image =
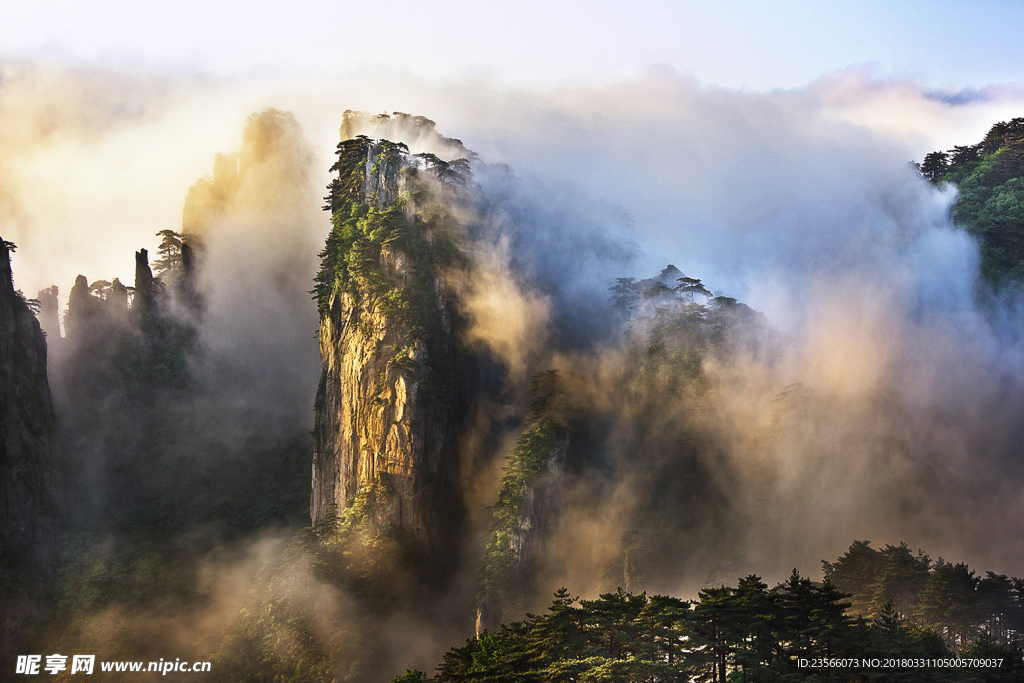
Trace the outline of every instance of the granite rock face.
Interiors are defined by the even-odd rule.
[[[463,514],[455,433],[471,392],[466,377],[470,361],[458,345],[459,303],[464,275],[452,254],[458,250],[457,229],[436,200],[446,189],[403,144],[358,138],[339,144],[338,177],[332,182],[329,200],[335,228],[327,242],[319,283],[321,375],[315,405],[314,450],[310,515],[314,527],[342,519],[349,525],[363,519],[380,533],[404,538],[410,555],[419,559],[421,579],[440,583],[455,560],[458,533]],[[433,213],[416,208],[430,206]]]
[[[9,244],[0,240],[0,493],[0,654],[8,653],[17,646],[22,624],[38,612],[37,595],[46,580],[54,575],[58,549],[58,519],[63,500],[60,484],[59,451],[55,428],[55,418],[47,376],[47,341],[29,304],[13,285]]]
[[[412,323],[401,320],[383,310],[381,301],[340,290],[332,299],[328,315],[320,321],[322,372],[316,402],[311,518],[315,525],[333,512],[339,514],[360,491],[386,480],[391,493],[375,513],[377,525],[402,528],[427,544],[431,538],[430,499],[451,474],[452,425],[450,411],[422,388],[433,380],[431,364],[455,364],[450,345],[434,349],[442,358],[432,358],[425,340],[414,332]],[[391,282],[398,284],[409,276],[409,259],[401,252],[381,251],[381,270],[391,275]],[[447,317],[449,304],[441,282],[433,300],[440,332]]]

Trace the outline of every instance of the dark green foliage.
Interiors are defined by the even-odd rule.
[[[851,596],[851,613],[877,620],[887,610],[909,624],[928,627],[954,649],[960,648],[976,639],[980,633],[988,633],[1002,646],[1024,637],[1024,581],[989,572],[983,580],[963,563],[951,564],[940,560],[933,564],[927,555],[919,551],[915,556],[903,542],[897,546],[886,545],[882,550],[874,550],[868,541],[855,541],[844,556],[832,563],[823,562],[825,577]]]
[[[315,626],[302,611],[296,609],[286,601],[274,601],[260,607],[260,613],[245,613],[236,629],[210,658],[216,668],[219,681],[274,683],[281,681],[292,683],[317,683],[330,679],[332,670],[329,653],[317,633]]]
[[[976,636],[976,625],[980,616],[977,606],[977,591],[980,580],[964,563],[953,564],[945,563],[941,559],[927,579],[916,612],[922,621],[931,626],[956,648],[964,645]]]
[[[433,154],[427,153],[415,154],[415,156],[422,159],[430,171],[441,181],[442,185],[466,185],[471,177],[469,160],[464,158],[457,159],[450,162],[445,162]]]
[[[172,540],[137,537],[99,540],[90,532],[73,532],[64,537],[65,552],[61,562],[60,579],[56,586],[56,605],[61,612],[79,615],[119,606],[129,609],[154,608],[177,611],[195,598],[194,587],[197,568],[191,555],[193,548],[209,545],[215,539],[207,531],[198,532]]]
[[[870,619],[850,617],[850,594],[840,591],[829,578],[818,584],[794,571],[787,580],[771,589],[755,574],[739,579],[737,585],[703,588],[694,602],[617,590],[590,601],[573,598],[564,588],[556,592],[547,614],[502,626],[498,632],[485,632],[446,653],[433,681],[438,683],[491,682],[513,683],[569,681],[699,681],[708,683],[751,682],[939,681],[1024,681],[1024,656],[1020,633],[1009,626],[1024,604],[1021,581],[991,574],[981,581],[964,564],[931,563],[923,553],[912,554],[904,543],[877,551],[867,542],[855,542],[843,558],[825,565],[825,573],[857,587],[854,603],[867,609],[885,593],[905,601],[917,589],[917,623],[898,610],[894,598],[881,601]],[[868,666],[863,659],[944,659],[955,657],[1003,659],[1002,666],[996,668]],[[856,658],[860,667],[815,667],[814,660]]]
[[[733,340],[732,332],[744,326],[753,329],[760,325],[760,316],[754,310],[730,297],[714,297],[699,279],[686,276],[675,278],[676,286],[672,289],[662,282],[667,274],[671,277],[680,272],[673,266],[668,266],[659,278],[646,279],[638,282],[633,278],[618,278],[610,300],[614,308],[632,317],[626,335],[644,339],[647,351],[639,361],[645,372],[636,378],[645,388],[652,381],[676,392],[700,377],[703,357],[709,352],[723,352]],[[705,298],[705,303],[696,303],[694,299],[698,294]]]
[[[375,613],[397,606],[399,600],[415,586],[422,559],[409,532],[400,528],[384,526],[377,520],[376,512],[392,494],[386,474],[373,485],[363,489],[349,501],[340,517],[334,516],[327,518],[315,529],[316,541],[310,548],[313,554],[313,568],[316,574],[333,585],[345,587],[349,594],[359,598],[364,608]]]
[[[485,632],[448,652],[432,680],[438,683],[491,682],[515,683],[569,681],[704,681],[711,682],[754,681],[947,680],[945,672],[817,667],[809,663],[820,658],[901,656],[943,658],[951,655],[935,632],[905,624],[888,604],[876,623],[850,620],[844,613],[849,604],[831,583],[816,584],[794,572],[787,581],[771,589],[757,576],[742,577],[736,587],[705,588],[693,604],[672,597],[630,594],[620,589],[593,600],[576,600],[564,588],[557,592],[547,614],[503,626],[495,633]],[[955,675],[948,680],[969,680]]]
[[[616,278],[617,284],[613,287],[609,288],[613,293],[610,301],[614,309],[618,311],[622,314],[627,315],[632,311],[638,301],[639,295],[635,287],[635,278]]]
[[[675,287],[674,291],[680,292],[688,295],[692,303],[695,294],[700,294],[708,298],[712,298],[711,292],[704,287],[700,279],[685,277],[681,277],[677,280],[679,284]]]
[[[904,542],[897,546],[887,545],[881,550],[871,549],[869,541],[855,541],[845,555],[833,563],[823,562],[824,575],[838,587],[852,595],[852,611],[871,619],[880,614],[884,605],[891,604],[900,616],[907,619],[913,615],[919,596],[929,579],[930,558],[918,550],[916,557]]]
[[[648,316],[633,322],[647,346],[639,364],[644,371],[637,376],[638,389],[645,392],[656,386],[675,394],[686,388],[696,388],[702,375],[703,360],[710,353],[728,353],[730,346],[736,339],[732,332],[745,326],[749,332],[760,326],[760,315],[745,305],[727,297],[714,297],[704,305],[693,301],[693,294],[711,295],[697,278],[681,278],[679,286],[673,291],[656,285],[639,293],[640,300],[649,302]],[[633,334],[633,330],[627,330],[627,335]]]
[[[31,298],[27,298],[21,290],[15,290],[15,296],[35,315],[39,315],[41,308],[41,302],[37,299]]]
[[[416,170],[403,167],[403,157],[409,151],[404,144],[382,140],[374,142],[363,136],[338,144],[338,160],[330,170],[339,172],[339,177],[331,182],[324,209],[332,212],[332,229],[320,254],[321,267],[314,280],[313,294],[322,317],[326,315],[330,299],[336,287],[342,287],[355,296],[362,290],[379,296],[392,287],[381,274],[379,261],[381,246],[399,250],[412,257],[420,291],[413,298],[429,296],[431,278],[438,268],[460,263],[463,258],[458,247],[460,229],[446,211],[438,209],[429,202],[430,188],[414,183],[410,197],[398,197],[379,207],[380,186],[371,196],[365,196],[368,177],[381,179],[384,184],[394,181],[403,172]],[[431,157],[435,165],[427,165],[443,184],[464,184],[469,172],[465,159],[446,163],[431,155],[417,155]],[[408,198],[425,200],[423,209],[411,220],[403,213],[403,204]],[[431,232],[432,239],[429,243],[424,236],[426,229]]]
[[[995,638],[998,643],[1005,644],[1011,642],[1013,636],[1024,633],[1024,580],[996,574],[990,571],[978,583],[976,598],[979,622],[978,627]]]
[[[404,156],[409,153],[408,147],[403,143],[381,139],[375,143],[372,149],[372,164],[370,170],[370,175],[386,183],[397,178],[404,165]],[[380,197],[379,193],[381,188],[377,187],[377,193],[366,198],[374,204],[379,204]]]
[[[867,616],[872,616],[879,613],[883,605],[891,601],[897,611],[902,615],[907,616],[911,614],[921,592],[929,578],[930,558],[921,552],[914,556],[906,544],[902,543],[898,546],[887,545],[879,552],[877,572],[874,582],[871,587],[873,595]]]
[[[949,154],[942,152],[933,152],[926,155],[923,162],[919,166],[919,170],[924,177],[933,182],[939,181],[949,168]]]
[[[971,232],[980,238],[982,246],[982,274],[994,283],[1006,278],[1018,281],[1024,278],[1024,178],[1012,177],[998,184],[991,178],[992,172],[1003,157],[1013,154],[1024,155],[1023,148],[1019,150],[1004,150],[981,163],[977,172],[964,180],[960,186],[960,196],[955,209],[956,219],[966,224]]]
[[[329,192],[324,209],[331,212],[333,229],[328,236],[325,248],[320,254],[321,267],[314,279],[315,285],[311,292],[317,301],[321,316],[325,314],[335,283],[347,275],[344,267],[346,255],[357,237],[356,226],[349,222],[365,214],[366,208],[363,204],[363,187],[366,177],[366,165],[370,141],[364,136],[339,142],[337,149],[338,161],[331,167],[330,172],[337,171],[339,175],[328,187]]]
[[[878,551],[870,547],[870,541],[854,541],[847,552],[833,563],[822,560],[824,576],[841,590],[850,594],[854,613],[871,616],[870,606],[874,597],[874,586],[879,570],[880,561]]]
[[[1003,659],[1003,665],[997,669],[977,670],[970,673],[967,680],[973,683],[1018,683],[1024,680],[1024,648],[1019,640],[1009,644],[1000,644],[989,632],[983,632],[977,641],[962,648],[960,653],[963,658],[970,659]]]
[[[955,655],[934,631],[911,624],[898,614],[891,601],[884,605],[872,625],[863,643],[870,656],[882,659],[891,658],[934,659],[954,657]],[[869,679],[899,681],[956,681],[965,680],[963,671],[948,668],[924,669],[889,667],[888,671],[875,671]]]
[[[534,567],[520,565],[512,540],[518,523],[520,505],[530,488],[536,485],[550,461],[563,456],[569,435],[569,417],[563,380],[558,372],[553,370],[537,374],[531,386],[532,404],[524,428],[507,457],[497,501],[491,508],[493,514],[482,566],[482,583],[485,594],[495,601],[495,608],[504,613],[512,613],[521,609],[521,600],[531,593]]]
[[[137,327],[123,333],[111,359],[112,365],[120,376],[120,382],[130,401],[141,401],[150,404],[154,399],[154,392],[169,389],[183,389],[191,383],[187,362],[188,357],[196,351],[196,330],[191,326],[156,310],[142,310],[137,317]]]
[[[404,326],[406,339],[396,345],[394,362],[409,365],[408,349],[419,339],[425,343],[430,361],[428,380],[420,385],[420,390],[433,408],[442,409],[449,405],[454,391],[449,350],[454,341],[441,325],[434,279],[446,268],[463,266],[466,260],[460,248],[462,228],[446,208],[431,199],[437,188],[418,180],[414,173],[408,176],[408,191],[379,206],[381,189],[397,182],[398,176],[414,169],[403,166],[406,145],[385,140],[376,141],[361,136],[338,144],[338,161],[330,170],[339,172],[339,178],[332,182],[327,208],[332,210],[332,228],[321,255],[321,264],[312,293],[317,300],[321,317],[327,317],[332,296],[340,289],[362,304],[363,311],[375,308],[390,320]],[[402,285],[392,281],[382,271],[382,255],[385,250],[394,258],[398,252],[409,258],[411,266]],[[375,180],[378,188],[369,196],[365,196],[368,177]],[[418,207],[413,216],[407,215],[406,204],[411,201]],[[458,169],[464,168],[456,162],[451,162]]]
[[[162,239],[157,251],[158,257],[154,263],[155,269],[154,276],[162,278],[165,282],[176,279],[180,272],[182,265],[182,253],[183,239],[181,234],[171,230],[161,230],[156,234]]]
[[[953,211],[955,220],[980,240],[982,255],[982,275],[990,282],[996,284],[1006,281],[1024,282],[1024,118],[1015,118],[1010,121],[994,124],[982,142],[972,146],[957,146],[948,153],[932,152],[919,167],[923,176],[934,183],[949,182],[958,186],[959,196]]]
[[[974,146],[956,146],[949,152],[948,159],[947,171],[951,168],[958,172],[959,175],[963,175],[967,170],[972,168],[981,159],[980,152],[980,145]]]

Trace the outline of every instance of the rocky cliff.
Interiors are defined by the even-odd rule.
[[[423,158],[410,155],[404,144],[358,137],[341,142],[328,206],[334,222],[315,289],[321,313],[319,337],[323,369],[316,398],[311,516],[314,527],[336,522],[348,530],[359,524],[374,534],[399,539],[406,557],[416,558],[422,579],[440,581],[453,562],[461,514],[455,429],[466,402],[462,354],[458,346],[459,301],[462,278],[459,227],[444,208],[446,198],[460,189],[443,183]]]
[[[36,595],[45,580],[54,575],[57,550],[57,519],[62,500],[59,483],[58,448],[55,433],[55,419],[47,376],[47,342],[29,302],[14,289],[10,260],[11,245],[0,238],[0,492],[0,647],[0,655],[9,653],[22,635],[22,623],[37,611]]]
[[[48,348],[52,351],[53,346],[60,343],[62,338],[59,321],[59,312],[58,287],[55,285],[40,291],[37,295],[40,308],[37,316],[40,322],[41,327],[47,339]]]
[[[572,377],[567,378],[552,370],[537,374],[531,387],[532,400],[530,412],[514,448],[508,455],[488,535],[482,570],[482,589],[478,602],[476,632],[496,630],[502,621],[522,612],[534,596],[535,580],[564,502],[570,445],[573,440],[573,424],[580,411],[579,402],[583,392]]]

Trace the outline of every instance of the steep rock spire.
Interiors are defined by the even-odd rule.
[[[419,577],[429,584],[444,583],[454,565],[463,510],[458,477],[459,460],[454,433],[469,399],[460,378],[467,372],[467,357],[459,353],[458,331],[461,272],[456,263],[459,236],[428,218],[411,212],[400,196],[405,193],[441,191],[441,185],[425,174],[421,178],[404,145],[362,138],[342,142],[328,206],[333,212],[335,228],[328,238],[316,291],[321,309],[320,340],[322,371],[315,406],[313,477],[310,514],[314,526],[333,524],[349,533],[355,525],[382,538],[399,539],[401,553],[417,559]]]

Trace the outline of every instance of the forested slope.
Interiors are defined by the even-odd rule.
[[[954,219],[979,239],[982,258],[981,275],[991,283],[1024,282],[1024,118],[1015,118],[1010,121],[995,123],[980,143],[929,153],[920,165],[921,173],[933,183],[950,183],[956,186],[959,194],[953,210]]]
[[[922,552],[912,553],[905,543],[876,550],[866,541],[858,541],[836,562],[824,562],[825,580],[819,584],[794,571],[787,580],[771,588],[756,574],[740,578],[735,586],[705,587],[694,600],[619,590],[583,601],[560,589],[546,612],[469,639],[465,645],[448,651],[432,679],[415,670],[396,677],[392,683],[432,680],[437,683],[597,681],[1024,681],[1024,656],[1019,639],[1024,632],[1024,581],[988,572],[983,579],[963,563],[933,562]],[[953,658],[989,660],[990,667],[970,669],[934,664],[883,664],[892,659],[928,661]],[[850,666],[829,667],[820,661],[847,659]],[[866,664],[864,660],[879,659],[881,664]]]

